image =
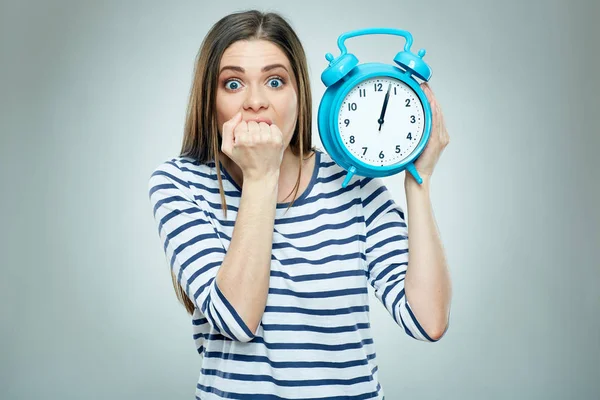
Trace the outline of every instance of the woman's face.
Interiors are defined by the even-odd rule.
[[[247,121],[261,119],[266,119],[268,123],[275,124],[282,131],[285,148],[289,144],[295,128],[297,117],[297,83],[286,55],[273,43],[263,40],[243,40],[234,43],[225,50],[220,63],[216,99],[217,119],[220,135],[224,123],[235,115],[238,111],[242,111],[242,120]]]

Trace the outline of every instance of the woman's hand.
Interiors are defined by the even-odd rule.
[[[430,178],[434,170],[434,168],[441,154],[449,142],[449,136],[445,124],[442,112],[432,91],[427,83],[423,81],[420,85],[426,95],[430,105],[432,113],[432,123],[429,140],[425,148],[419,157],[414,163],[416,169],[421,177],[425,180]],[[414,178],[408,171],[405,175],[405,180]]]
[[[264,122],[246,121],[242,120],[241,112],[238,112],[233,118],[223,124],[223,134],[222,151],[239,166],[242,171],[244,180],[260,180],[268,176],[278,176],[284,153],[283,134],[275,124],[270,125]]]

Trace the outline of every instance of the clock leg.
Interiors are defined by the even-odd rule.
[[[356,172],[356,168],[353,166],[351,166],[347,173],[346,177],[342,185],[343,189],[344,187],[345,189],[349,182]]]
[[[419,184],[422,184],[423,181],[414,165],[414,163],[410,162],[412,163],[408,163],[406,167],[406,170],[410,172],[411,174]]]

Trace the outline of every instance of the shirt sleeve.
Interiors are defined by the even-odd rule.
[[[148,191],[154,217],[158,227],[158,233],[163,245],[166,258],[175,277],[190,299],[206,318],[213,329],[222,335],[235,341],[248,342],[255,336],[219,288],[215,278],[218,270],[224,259],[226,252],[219,238],[218,233],[210,221],[205,210],[196,203],[187,181],[181,178],[183,171],[173,162],[165,162],[154,170],[148,182]]]
[[[404,329],[405,333],[416,340],[435,342],[425,331],[414,314],[407,299],[404,286],[409,257],[408,236],[408,231],[404,213],[401,207],[395,203],[389,191],[381,178],[366,178],[361,182],[362,190],[362,199],[365,222],[366,239],[365,252],[368,283],[375,289],[375,295],[388,311],[399,326]]]

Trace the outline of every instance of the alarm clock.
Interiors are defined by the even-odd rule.
[[[423,183],[413,163],[424,149],[429,139],[431,127],[431,109],[427,98],[415,77],[427,82],[431,78],[432,70],[422,59],[426,49],[420,49],[416,55],[410,51],[414,39],[408,31],[388,28],[371,28],[346,32],[338,37],[338,44],[341,54],[336,58],[329,52],[325,56],[330,65],[321,73],[321,80],[327,88],[320,102],[318,113],[318,129],[324,148],[335,162],[348,172],[341,186],[345,187],[354,175],[369,177],[381,177],[393,175],[405,170],[409,171],[418,183]],[[371,34],[385,34],[402,36],[406,39],[404,50],[397,53],[393,60],[395,64],[373,63],[360,64],[355,56],[347,51],[344,43],[346,39]]]

